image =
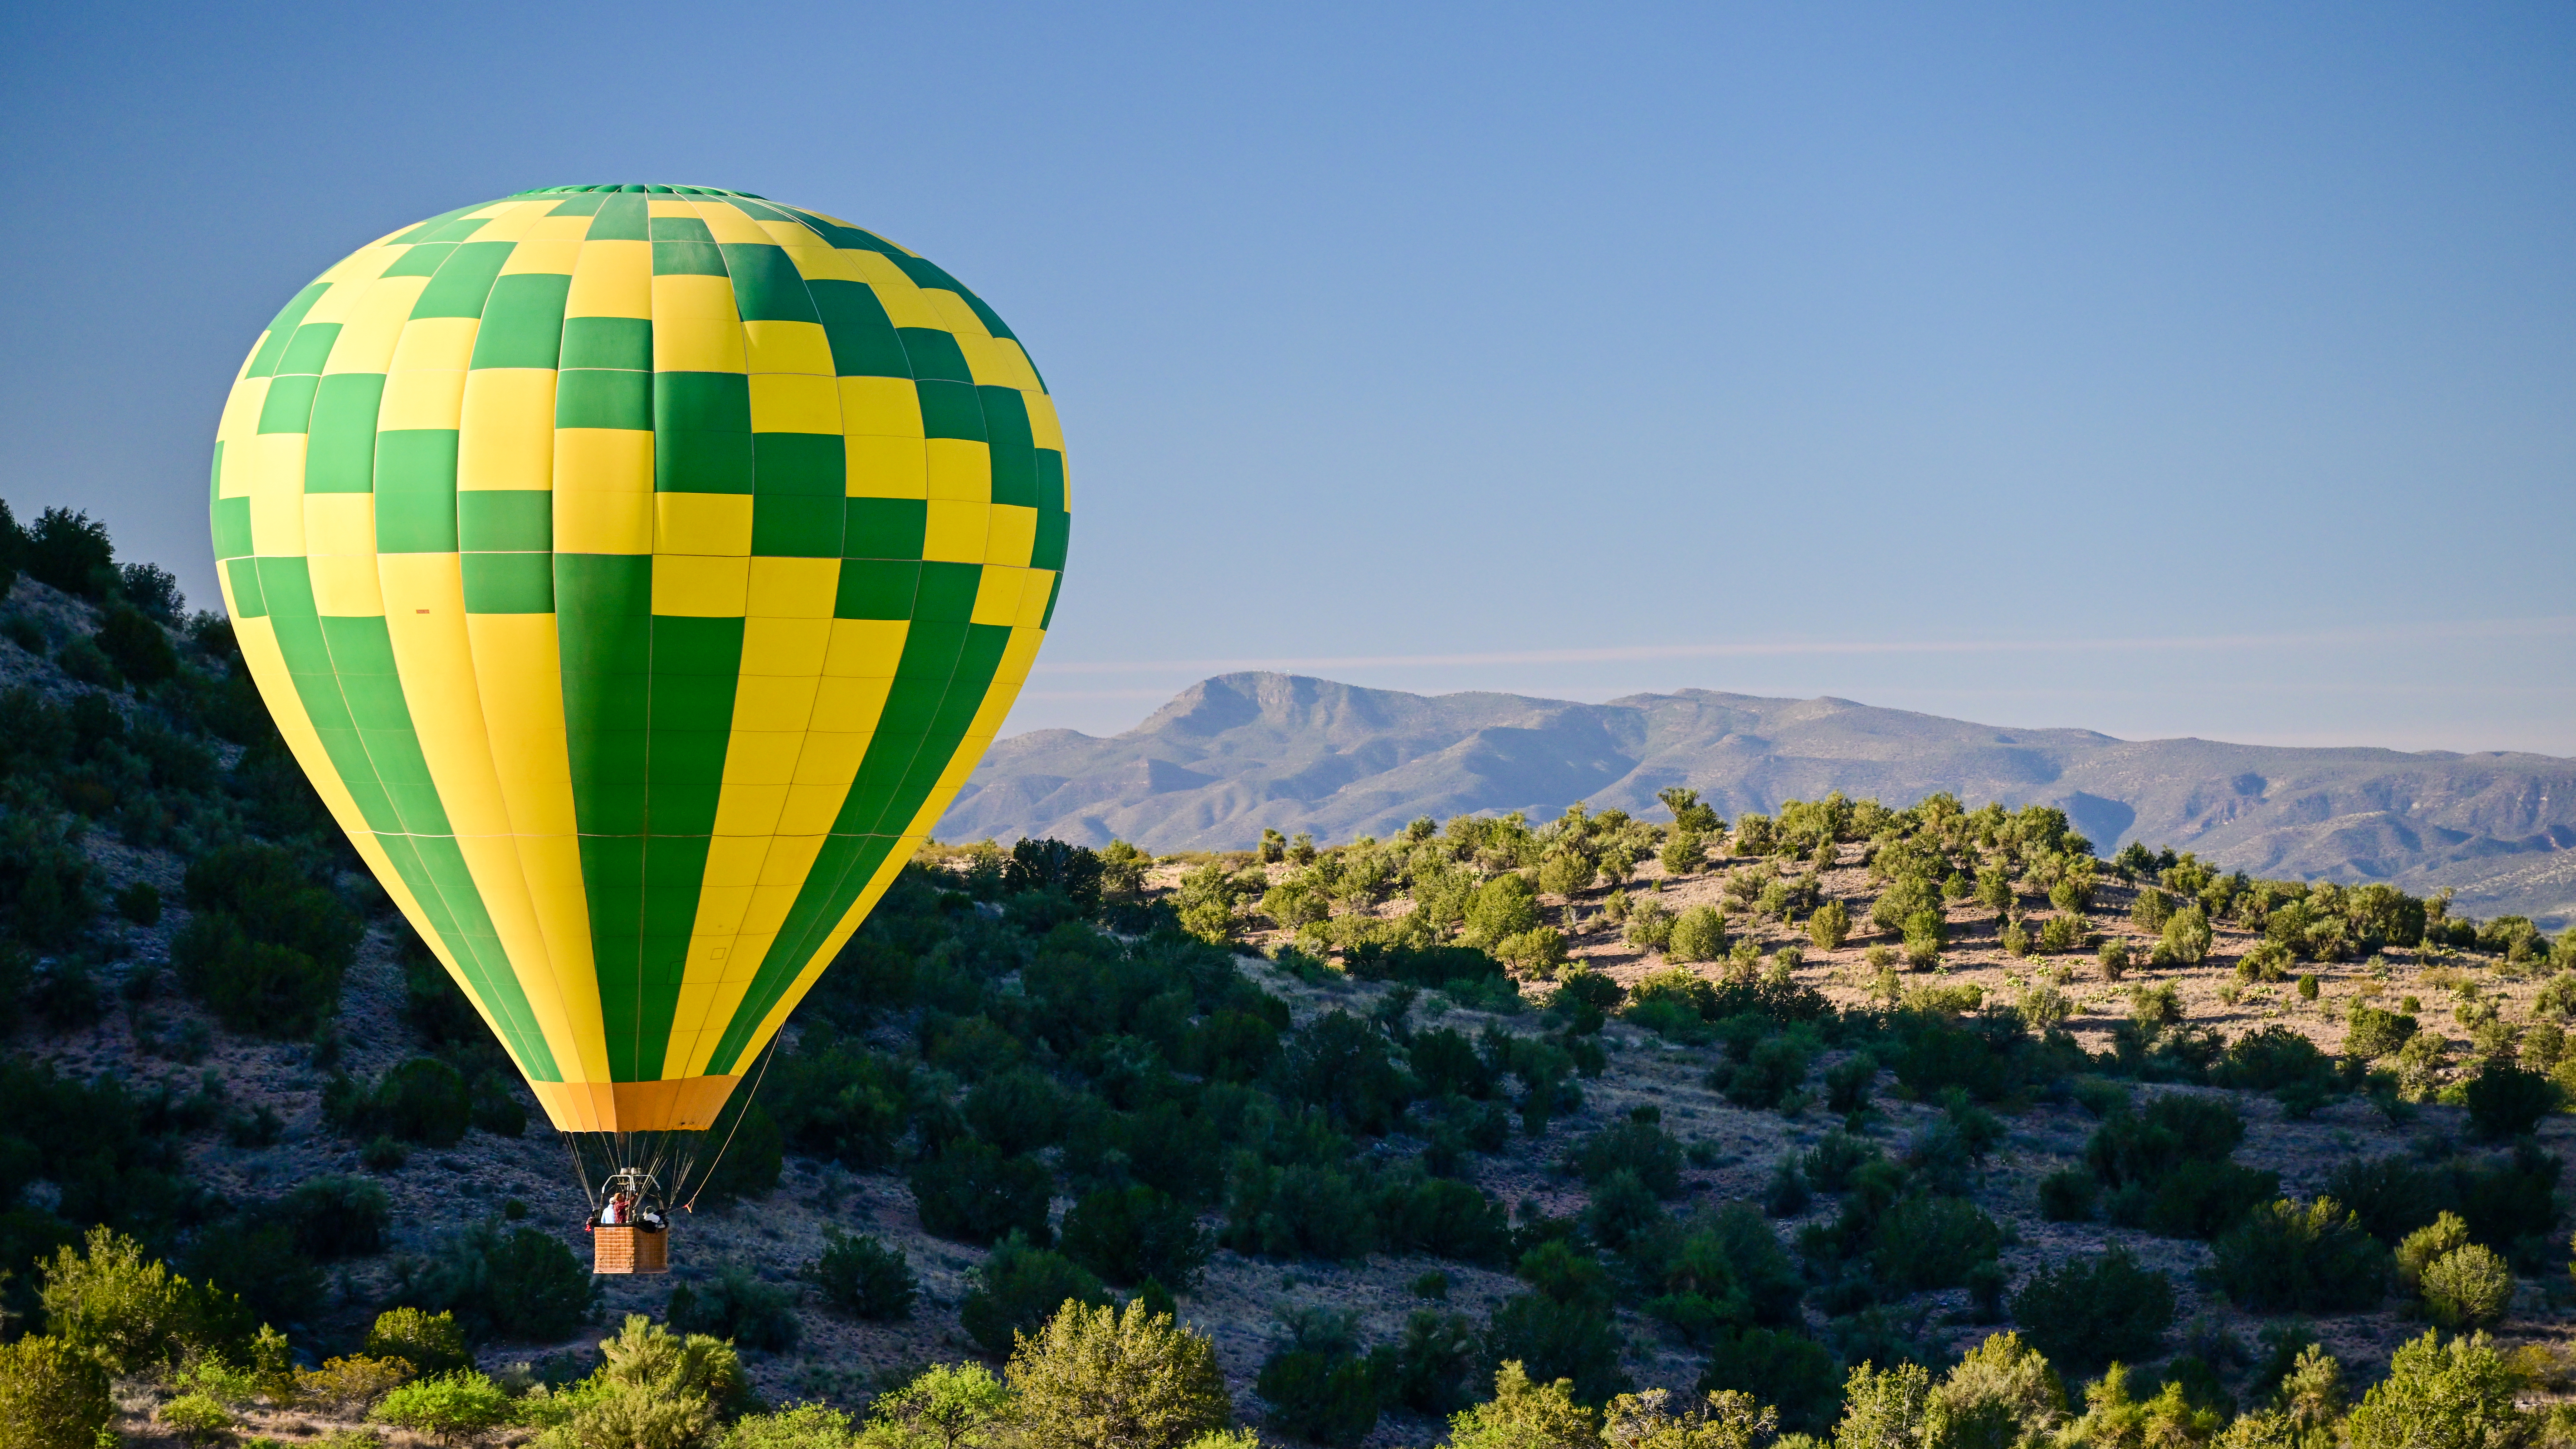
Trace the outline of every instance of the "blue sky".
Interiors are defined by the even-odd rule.
[[[20,512],[70,501],[212,599],[201,482],[218,405],[244,347],[285,296],[354,245],[416,218],[535,185],[652,179],[738,187],[852,218],[923,252],[977,288],[1026,339],[1065,416],[1075,493],[1073,556],[1055,633],[1010,728],[1121,729],[1204,672],[1261,665],[1426,692],[1480,687],[1588,699],[1682,686],[1849,698],[2011,724],[2255,740],[2576,753],[2576,10],[2562,5],[1110,7],[28,6],[0,18],[0,141],[8,162],[0,491]]]

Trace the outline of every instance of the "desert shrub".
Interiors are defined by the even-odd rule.
[[[153,1411],[154,1421],[192,1449],[209,1449],[231,1442],[239,1420],[230,1408],[205,1391],[182,1393],[162,1402]]]
[[[54,1449],[67,1445],[81,1449],[109,1439],[107,1427],[115,1414],[108,1375],[93,1357],[52,1336],[31,1334],[0,1346],[0,1449]]]
[[[1973,1204],[1961,1198],[1923,1195],[1899,1201],[1880,1218],[1870,1259],[1880,1279],[1902,1294],[1962,1286],[1976,1264],[1994,1259],[2003,1241],[2000,1227]]]
[[[722,1339],[748,1349],[778,1352],[791,1348],[802,1334],[792,1291],[763,1282],[740,1264],[727,1264],[713,1280],[694,1285],[683,1283],[672,1290],[664,1317],[672,1333]]]
[[[1454,1094],[1474,1101],[1492,1097],[1498,1073],[1478,1053],[1473,1042],[1464,1034],[1446,1027],[1417,1031],[1408,1047],[1408,1063],[1427,1096],[1437,1098]]]
[[[2232,1106],[2213,1099],[2169,1093],[2139,1110],[2116,1112],[2097,1129],[2087,1147],[2088,1165],[2114,1192],[2109,1205],[2112,1220],[2173,1236],[2208,1237],[2230,1226],[2250,1208],[2274,1195],[2278,1176],[2232,1163],[2227,1156],[2242,1139],[2245,1124]]]
[[[1541,925],[1536,891],[1524,877],[1508,871],[1479,885],[1465,906],[1462,938],[1470,945],[1488,948],[1506,939]]]
[[[2223,1161],[2244,1138],[2245,1125],[2233,1106],[2216,1099],[2173,1093],[2157,1098],[2143,1109],[2116,1113],[2104,1121],[2087,1143],[2087,1160],[2094,1172],[2112,1187],[2152,1183],[2187,1161]]]
[[[1675,918],[1672,912],[1659,902],[1651,899],[1641,899],[1630,904],[1622,924],[1622,939],[1625,944],[1639,951],[1663,951],[1669,948]]]
[[[1011,1404],[1009,1392],[1002,1380],[984,1365],[971,1362],[932,1365],[900,1386],[878,1396],[869,1407],[870,1423],[858,1442],[914,1449],[980,1449],[997,1441],[1007,1427]],[[724,1449],[839,1449],[833,1445],[813,1445],[800,1441],[753,1445],[739,1443],[740,1428]]]
[[[416,1381],[392,1390],[368,1414],[370,1420],[451,1442],[471,1439],[512,1419],[514,1406],[507,1392],[485,1375],[469,1370]]]
[[[1394,1062],[1386,1038],[1373,1025],[1342,1010],[1326,1012],[1296,1034],[1287,1048],[1281,1075],[1289,1099],[1321,1108],[1334,1126],[1346,1131],[1381,1137],[1394,1126],[1409,1102],[1413,1084]]]
[[[472,1126],[502,1138],[516,1138],[524,1135],[528,1119],[526,1110],[509,1081],[500,1072],[483,1072],[474,1079],[469,1088],[469,1120]]]
[[[2446,1208],[2456,1208],[2456,1195],[2446,1175],[2398,1155],[2375,1159],[2355,1159],[2344,1162],[2330,1172],[2322,1191],[2351,1209],[2375,1238],[2392,1246],[2417,1229],[2433,1223]]]
[[[1097,1276],[1060,1254],[1031,1246],[1023,1234],[1011,1233],[973,1273],[960,1310],[961,1326],[986,1354],[999,1357],[1009,1354],[1015,1335],[1036,1332],[1068,1302],[1100,1306],[1112,1301]]]
[[[295,1370],[293,1391],[296,1401],[343,1417],[357,1417],[392,1388],[414,1376],[410,1364],[404,1360],[352,1356],[328,1358],[315,1370]]]
[[[1511,1239],[1508,1214],[1501,1204],[1470,1183],[1448,1178],[1398,1178],[1379,1191],[1376,1213],[1385,1247],[1391,1251],[1409,1251],[1468,1262],[1499,1262],[1507,1255]]]
[[[228,1351],[249,1336],[249,1327],[231,1297],[172,1273],[162,1261],[147,1259],[138,1241],[99,1225],[89,1231],[79,1251],[65,1244],[43,1268],[40,1295],[47,1333],[116,1373],[134,1372],[207,1351]]]
[[[828,1301],[864,1319],[880,1321],[908,1318],[917,1295],[918,1284],[903,1253],[868,1234],[845,1236],[835,1227],[827,1227],[824,1250],[807,1274]]]
[[[450,1312],[431,1314],[414,1307],[398,1307],[379,1314],[366,1336],[361,1355],[369,1358],[402,1360],[410,1365],[413,1376],[437,1375],[473,1366],[463,1333]]]
[[[1777,1218],[1792,1217],[1804,1211],[1811,1201],[1810,1186],[1800,1170],[1797,1157],[1793,1152],[1782,1156],[1775,1165],[1775,1171],[1764,1193],[1763,1210],[1768,1215]]]
[[[2481,1332],[2443,1342],[2437,1332],[2428,1332],[2396,1349],[2387,1378],[2369,1389],[2343,1425],[2343,1440],[2354,1449],[2418,1449],[2428,1445],[2449,1449],[2509,1449],[2530,1439],[2532,1426],[2516,1400],[2526,1385],[2524,1376]]]
[[[1212,1342],[1204,1335],[1178,1326],[1171,1316],[1153,1314],[1135,1303],[1119,1309],[1068,1304],[1012,1352],[1007,1374],[1024,1440],[1033,1449],[1088,1449],[1108,1443],[1134,1449],[1180,1449],[1225,1426],[1231,1409]]]
[[[992,1243],[1015,1231],[1040,1245],[1049,1241],[1049,1202],[1054,1186],[1052,1174],[1034,1158],[1005,1156],[998,1148],[970,1137],[953,1141],[940,1155],[914,1168],[909,1180],[923,1228],[935,1236],[979,1245]]]
[[[2516,1290],[2511,1268],[2499,1254],[2481,1244],[2470,1244],[2454,1249],[2432,1260],[2421,1272],[2420,1287],[2428,1319],[2454,1332],[2490,1326],[2502,1319]]]
[[[2396,1244],[2394,1254],[2396,1277],[2400,1290],[2411,1295],[2420,1291],[2423,1272],[2432,1261],[2470,1243],[2468,1224],[2455,1213],[2444,1211],[2430,1224],[2408,1234]]]
[[[2173,1287],[2167,1274],[2142,1268],[2125,1248],[2114,1246],[2095,1260],[2072,1259],[2032,1273],[2012,1302],[2012,1317],[2031,1344],[2067,1372],[2088,1372],[2115,1361],[2157,1358],[2176,1311]]]
[[[1711,1084],[1719,1088],[1735,1105],[1758,1109],[1777,1109],[1803,1083],[1820,1046],[1812,1034],[1803,1029],[1766,1032],[1733,1066],[1722,1066],[1711,1072]]]
[[[2356,1000],[2348,1013],[2344,1054],[2363,1061],[2372,1061],[2397,1053],[2419,1031],[2415,1017],[2368,1006]]]
[[[386,1135],[404,1141],[444,1147],[461,1141],[472,1122],[473,1098],[464,1077],[453,1067],[435,1058],[418,1056],[391,1068],[370,1088],[338,1083],[324,1098],[325,1115],[356,1136]]]
[[[1802,1165],[1808,1178],[1819,1191],[1842,1192],[1857,1169],[1884,1156],[1880,1148],[1869,1140],[1835,1129],[1824,1134],[1804,1157]]]
[[[2302,1034],[2275,1022],[2247,1033],[2230,1043],[2212,1076],[2223,1086],[2271,1093],[2311,1083],[2332,1081],[2333,1062]]]
[[[1066,1256],[1111,1284],[1131,1285],[1151,1277],[1176,1293],[1192,1289],[1214,1245],[1190,1208],[1152,1187],[1139,1184],[1120,1189],[1105,1189],[1085,1196],[1067,1213],[1062,1225],[1060,1247]]]
[[[1265,1420],[1271,1428],[1300,1439],[1332,1447],[1358,1444],[1377,1424],[1384,1404],[1393,1395],[1395,1372],[1392,1355],[1357,1356],[1344,1349],[1335,1353],[1295,1345],[1273,1354],[1260,1368],[1254,1390],[1269,1408]]]
[[[288,852],[262,843],[220,847],[191,863],[185,879],[185,902],[196,915],[171,945],[171,961],[184,988],[201,998],[233,1030],[278,1036],[307,1036],[336,1008],[342,976],[352,962],[364,926],[357,913],[307,877]]]
[[[1596,1185],[1618,1170],[1631,1172],[1658,1197],[1668,1198],[1679,1195],[1684,1154],[1680,1143],[1655,1122],[1631,1119],[1593,1133],[1569,1148],[1562,1165],[1588,1184]]]
[[[1419,1309],[1410,1314],[1396,1348],[1392,1392],[1394,1400],[1415,1411],[1432,1416],[1455,1413],[1471,1403],[1470,1376],[1479,1361],[1482,1347],[1471,1320],[1463,1314]]]
[[[2546,1075],[2524,1069],[2505,1060],[2490,1058],[2478,1075],[2467,1084],[2465,1095],[2471,1126],[2477,1135],[2490,1141],[2529,1134],[2541,1118],[2561,1106],[2562,1094],[2558,1083]]]
[[[22,544],[14,561],[32,578],[72,594],[96,599],[116,584],[117,576],[113,567],[114,547],[104,524],[82,512],[56,507],[43,510],[35,523],[24,530]]]
[[[1846,1115],[1866,1109],[1870,1105],[1871,1091],[1881,1064],[1869,1052],[1857,1052],[1827,1070],[1825,1077],[1827,1106],[1832,1111]]]
[[[396,1301],[427,1309],[452,1311],[470,1342],[496,1338],[530,1341],[556,1341],[571,1336],[589,1316],[598,1290],[591,1275],[562,1241],[538,1229],[520,1228],[505,1233],[487,1222],[446,1239],[436,1257],[397,1286]]]
[[[151,685],[170,678],[178,671],[177,654],[161,627],[139,610],[123,604],[110,605],[94,638],[95,644],[126,679],[138,685]]]
[[[1496,1307],[1486,1330],[1486,1361],[1520,1362],[1540,1381],[1571,1380],[1574,1398],[1588,1404],[1599,1404],[1627,1386],[1620,1368],[1621,1343],[1605,1303],[1558,1297],[1544,1290],[1514,1295]]]
[[[1814,912],[1808,923],[1808,931],[1811,941],[1822,950],[1836,950],[1850,937],[1851,923],[1849,911],[1842,901],[1836,899],[1827,901]]]
[[[2098,1180],[2091,1174],[2080,1169],[2068,1168],[2047,1174],[2038,1185],[2038,1202],[2044,1220],[2054,1222],[2089,1221],[2093,1215],[2099,1191]]]
[[[390,1200],[383,1187],[367,1179],[327,1174],[298,1184],[277,1206],[277,1216],[290,1227],[298,1251],[315,1261],[325,1263],[383,1252],[390,1220]]]
[[[2391,1264],[2387,1249],[2370,1237],[2356,1216],[2330,1198],[2320,1198],[2304,1206],[2283,1198],[2250,1213],[2236,1227],[2221,1235],[2214,1245],[2216,1279],[2232,1300],[2256,1312],[2355,1312],[2374,1307],[2385,1293]]]
[[[1239,1252],[1272,1257],[1311,1257],[1340,1261],[1363,1257],[1374,1245],[1375,1224],[1366,1197],[1336,1168],[1301,1165],[1267,1167],[1247,1156],[1235,1168],[1229,1184],[1225,1245]]]
[[[1714,1343],[1697,1384],[1698,1392],[1734,1391],[1749,1394],[1758,1402],[1777,1406],[1783,1430],[1811,1434],[1831,1429],[1842,1408],[1842,1379],[1830,1351],[1813,1339],[1791,1332],[1754,1328],[1727,1333]]]
[[[2170,916],[2163,926],[2153,954],[2157,964],[2196,965],[2206,959],[2212,944],[2213,936],[2206,917],[2197,905],[2185,905]]]
[[[1717,959],[1725,952],[1727,941],[1725,916],[1716,907],[1704,904],[1687,908],[1674,920],[1665,951],[1670,959],[1686,962],[1704,962]]]

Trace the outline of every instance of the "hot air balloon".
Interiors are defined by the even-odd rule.
[[[251,673],[286,742],[353,846],[508,1050],[611,1219],[654,1219],[712,1159],[707,1130],[803,996],[949,804],[1008,713],[1052,618],[1066,550],[1068,499],[1060,425],[1040,375],[993,309],[935,264],[852,224],[737,191],[634,184],[543,188],[437,216],[360,248],[293,296],[252,347],[221,415],[210,514],[224,598]],[[624,1232],[628,1266],[600,1240],[603,1271],[652,1271],[664,1247]]]

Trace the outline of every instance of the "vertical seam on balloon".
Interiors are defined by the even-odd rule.
[[[536,884],[529,876],[517,822],[511,813],[509,794],[502,784],[500,767],[488,742],[495,728],[481,682],[482,662],[478,657],[468,609],[461,608],[457,626],[462,633],[467,667],[474,677],[476,717],[482,721],[487,739],[482,761],[491,770],[493,790],[503,813],[503,823],[509,828],[510,870],[527,905],[529,929],[534,932],[537,948],[544,953],[543,968],[553,984],[557,1009],[567,1039],[561,1044],[565,1051],[557,1052],[532,1001],[528,1000],[528,984],[518,978],[518,965],[504,942],[503,961],[531,1018],[530,1027],[545,1044],[556,1081],[566,1078],[565,1061],[579,1064],[579,1041],[572,1039],[579,1031],[566,1005],[568,998],[565,979],[554,958],[553,943],[548,939],[537,904]],[[548,508],[551,512],[553,480],[552,418],[550,409],[546,420]],[[461,571],[463,558],[462,477],[456,496]],[[490,318],[493,296],[500,292],[497,281],[485,300],[483,318]],[[555,376],[560,374],[561,320],[559,316]],[[463,417],[459,415],[460,460],[463,456]],[[478,320],[478,340],[485,323]],[[484,911],[489,918],[492,909],[487,901]]]

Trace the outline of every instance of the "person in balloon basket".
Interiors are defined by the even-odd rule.
[[[621,1190],[610,1195],[588,1227],[607,1226],[637,1227],[646,1231],[659,1232],[666,1228],[666,1220],[657,1208],[640,1204],[636,1193]]]

